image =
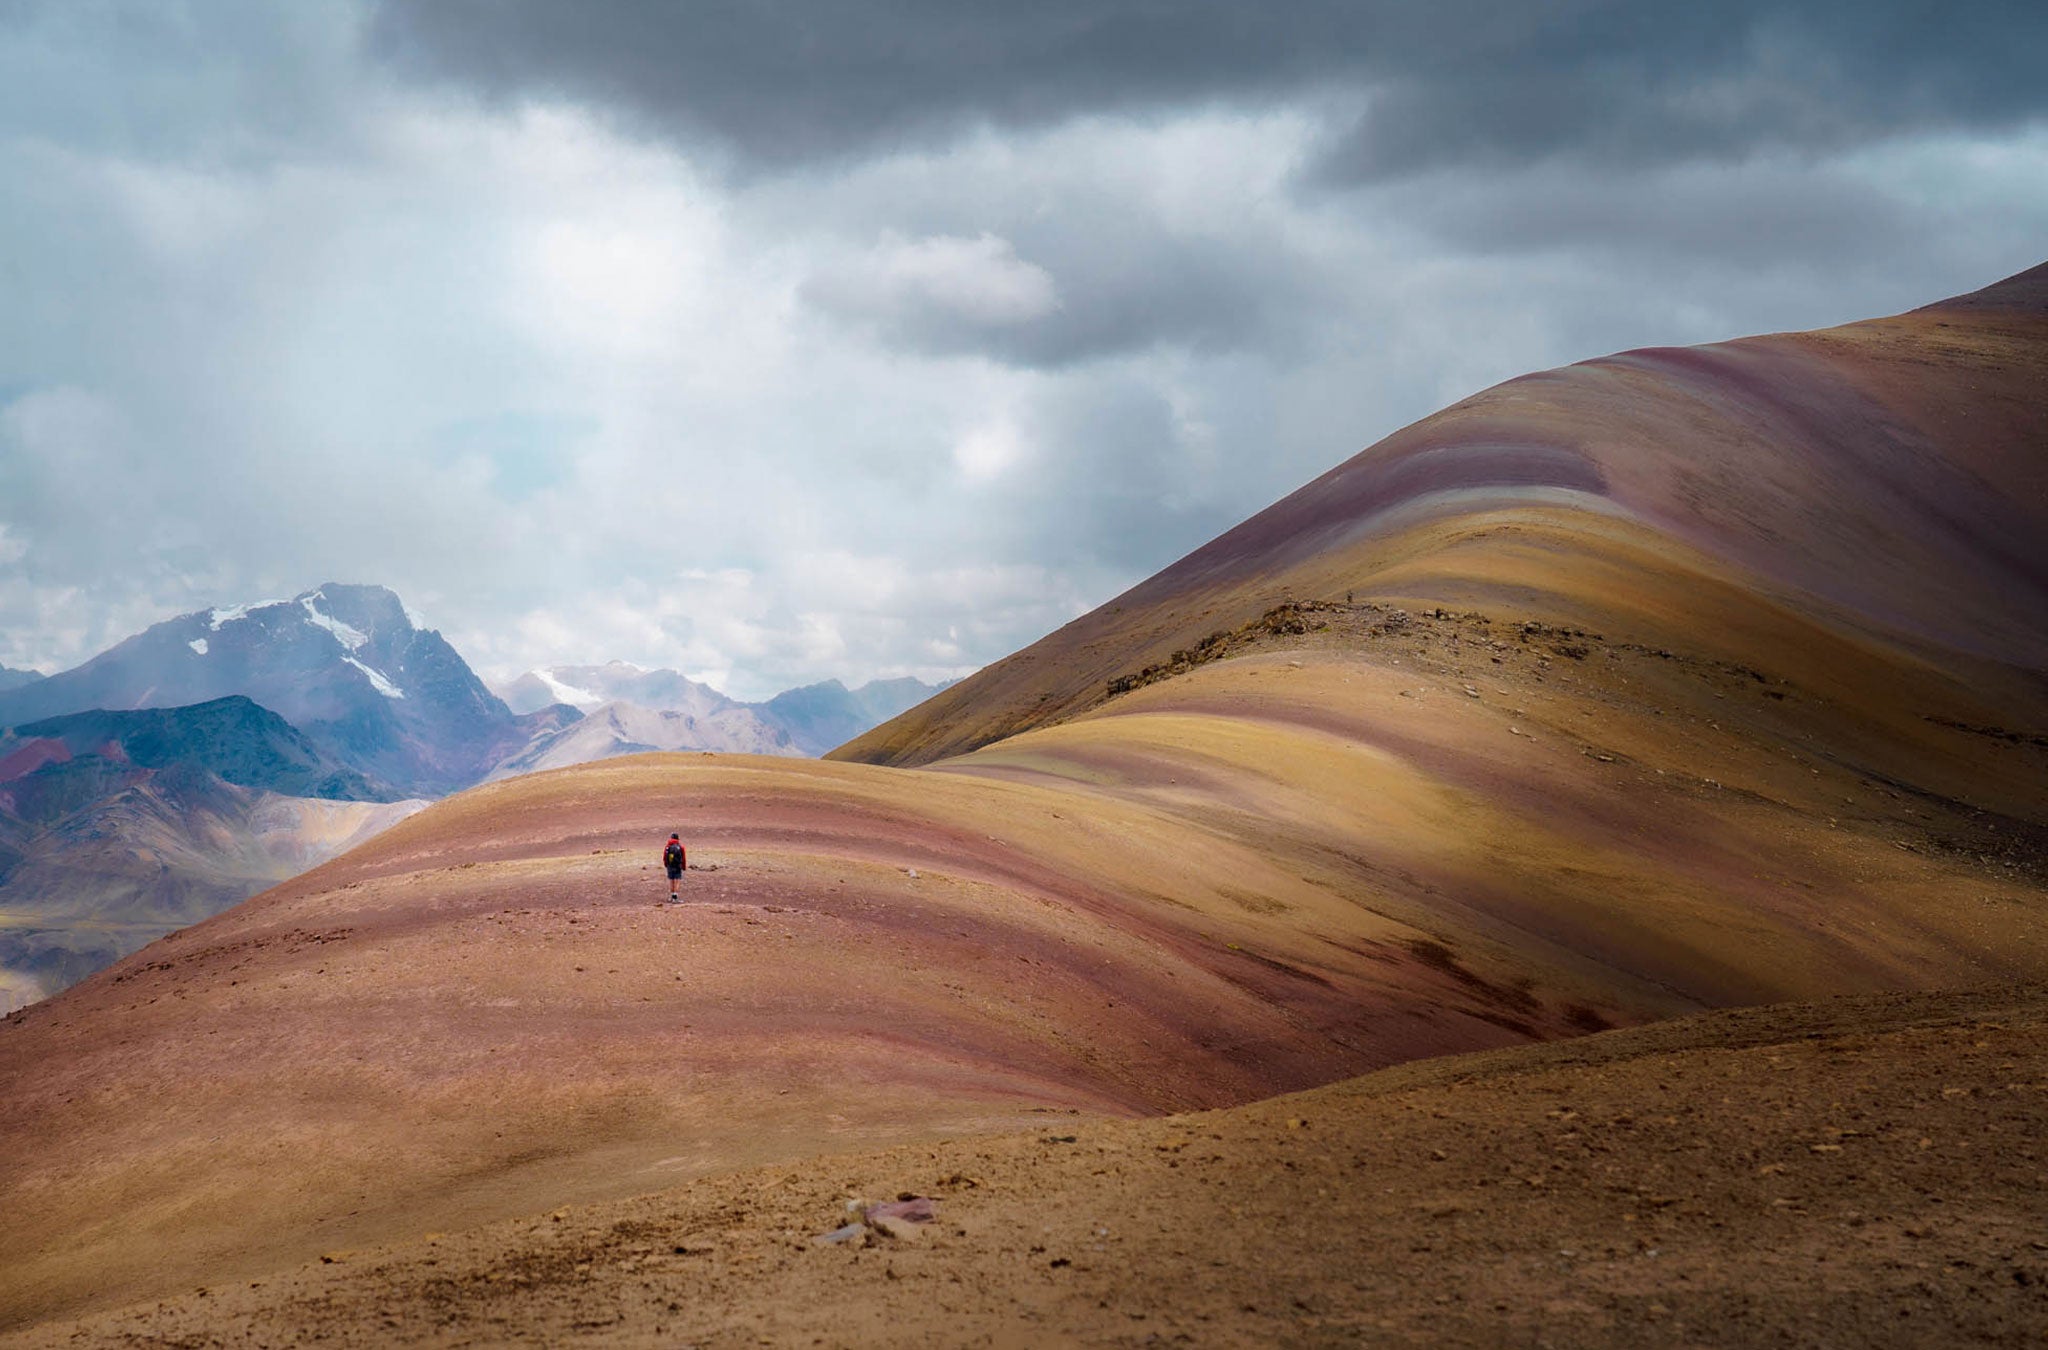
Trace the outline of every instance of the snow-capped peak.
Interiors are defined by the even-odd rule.
[[[551,670],[541,669],[532,672],[548,689],[555,701],[586,709],[594,708],[608,702],[605,698],[595,693],[565,683],[557,679]]]
[[[361,649],[368,641],[368,635],[353,627],[320,611],[314,601],[324,598],[321,592],[316,591],[300,599],[300,603],[306,612],[309,622],[330,632],[345,649],[352,653]]]
[[[225,625],[245,618],[254,610],[274,608],[289,602],[283,601],[269,601],[254,603],[212,608],[207,615],[210,631],[217,632]]]

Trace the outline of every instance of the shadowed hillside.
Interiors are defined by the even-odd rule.
[[[623,758],[486,786],[436,805],[354,851],[0,1023],[0,1196],[18,1221],[0,1234],[0,1317],[17,1324],[257,1275],[324,1252],[657,1190],[769,1162],[809,1201],[820,1156],[1058,1121],[1051,1146],[1098,1137],[1108,1119],[1234,1106],[1426,1056],[1514,1047],[1732,1005],[2038,980],[2048,971],[2048,651],[2048,493],[2042,490],[2048,315],[2038,271],[1960,302],[1829,332],[1623,356],[1505,384],[1396,435],[1114,602],[840,751],[909,767],[686,754]],[[1499,1099],[1509,1135],[1536,1101],[1635,1091],[1567,1058],[1562,1080]],[[1258,1204],[1238,1257],[1271,1280],[1290,1268],[1284,1221]],[[1424,1126],[1372,1168],[1409,1168],[1456,1147],[1537,1149]],[[1234,1184],[1257,1188],[1291,1156],[1261,1106]],[[666,908],[653,854],[671,827],[692,845],[687,905]],[[1328,1225],[1386,1221],[1337,1204],[1292,1212],[1323,1251],[1353,1240]],[[1655,1164],[1630,1142],[1616,1159],[1659,1213]],[[1156,1250],[1119,1267],[1132,1288],[1175,1266]],[[1378,1118],[1349,1126],[1341,1164],[1393,1127]],[[1801,1128],[1863,1129],[1791,1097]],[[1760,1053],[1733,1067],[1727,1098],[1771,1070]],[[1904,1036],[1883,1053],[1951,1054],[1947,1040]],[[1541,1191],[1548,1166],[1504,1156],[1518,1184]],[[530,1223],[487,1240],[509,1254],[534,1236]],[[1911,1093],[1933,1092],[1932,1067],[1905,1065]]]
[[[238,695],[184,708],[80,712],[0,732],[0,1005],[10,1009],[54,992],[177,927],[202,919],[356,842],[421,805],[391,802],[395,794],[336,762],[275,714]]]

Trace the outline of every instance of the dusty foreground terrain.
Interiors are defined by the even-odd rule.
[[[1245,1107],[1136,1122],[1074,1122],[1054,1114],[1036,1131],[836,1156],[710,1178],[663,1193],[348,1253],[292,1270],[0,1340],[4,1346],[339,1344],[982,1345],[1092,1344],[1861,1345],[2038,1344],[2048,1328],[2048,1143],[2039,1136],[2048,1084],[2048,990],[2011,986],[1962,994],[1882,996],[1716,1013],[1573,1041],[1420,1063]],[[868,1231],[838,1246],[815,1240],[846,1221],[849,1201],[934,1196],[939,1217],[903,1240]]]

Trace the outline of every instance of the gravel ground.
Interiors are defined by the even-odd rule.
[[[1038,1131],[835,1157],[703,1180],[674,1191],[328,1258],[283,1275],[18,1334],[0,1346],[601,1344],[700,1345],[1393,1344],[1548,1346],[2037,1344],[2048,1331],[2048,1204],[2040,1132],[2048,1083],[2048,991],[2030,985],[1966,993],[1862,998],[1718,1013],[1568,1042],[1420,1063],[1237,1109],[1133,1122],[1072,1122],[1055,1115]],[[870,1226],[836,1246],[816,1240],[852,1219],[849,1203],[932,1196],[938,1219],[891,1236]]]

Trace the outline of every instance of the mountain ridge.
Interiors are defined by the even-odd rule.
[[[398,800],[398,793],[338,764],[281,717],[239,693],[195,705],[121,712],[95,710],[58,716],[0,731],[0,764],[16,755],[48,755],[42,743],[61,748],[65,758],[110,754],[121,761],[145,769],[165,768],[175,763],[197,767],[237,786],[263,789],[288,796],[383,802]]]
[[[1566,625],[1598,617],[1565,596],[1524,595],[1512,580],[1433,574],[1406,561],[1440,549],[1431,521],[1474,516],[1480,507],[1577,522],[1590,510],[1674,539],[1814,615],[1913,651],[1950,649],[1993,670],[2048,668],[2048,629],[2022,617],[2048,612],[2047,465],[2028,449],[2044,436],[2038,332],[2048,315],[2048,264],[1947,302],[1828,330],[1623,353],[1512,379],[1398,431],[1088,614],[832,753],[834,758],[900,765],[922,764],[1102,705],[1112,684],[1291,600],[1373,598],[1408,608],[1506,601]],[[1756,459],[1750,452],[1777,439],[1806,447],[1796,458]],[[1901,529],[1897,522],[1932,503],[1932,530]]]
[[[0,1002],[10,1006],[45,997],[169,931],[212,914],[289,875],[291,861],[315,861],[331,851],[315,842],[341,834],[333,846],[362,839],[373,824],[397,819],[420,805],[338,763],[278,715],[238,694],[183,708],[75,712],[0,731]]]
[[[188,706],[240,694],[273,711],[343,762],[410,795],[436,795],[468,785],[527,737],[522,725],[437,632],[415,627],[401,600],[386,588],[329,583],[288,600],[194,611],[150,626],[78,666],[0,695],[0,726],[86,711]]]
[[[929,684],[911,677],[872,680],[852,690],[836,677],[787,690],[759,703],[744,703],[670,669],[649,670],[618,660],[600,666],[554,666],[525,672],[496,691],[515,712],[526,713],[560,703],[590,714],[609,706],[644,728],[644,741],[605,737],[594,728],[565,728],[497,767],[492,776],[539,767],[558,767],[623,749],[702,750],[818,756],[937,693],[951,683]],[[677,714],[691,720],[664,727],[659,720],[663,714]]]

